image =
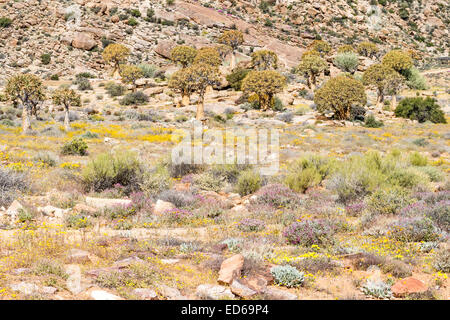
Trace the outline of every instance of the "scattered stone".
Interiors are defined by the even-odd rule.
[[[245,285],[240,281],[236,279],[231,283],[231,284],[230,288],[232,293],[243,298],[249,298],[257,294],[258,293]]]
[[[20,212],[21,210],[25,210],[25,208],[16,200],[15,199],[11,205],[10,205],[6,211],[6,214],[10,216],[13,219],[15,219]]]
[[[63,209],[51,206],[52,205],[48,205],[44,207],[39,207],[38,206],[37,211],[45,216],[49,216],[59,218],[63,218],[65,214],[69,213],[69,209]]]
[[[409,278],[402,279],[397,281],[391,288],[392,293],[397,297],[401,297],[410,294],[417,293],[421,293],[427,291],[428,289],[427,285],[423,282],[413,277],[407,277]]]
[[[296,295],[287,291],[269,287],[264,291],[264,295],[265,295],[267,299],[272,300],[297,300],[298,298]]]
[[[114,262],[114,267],[123,268],[124,268],[134,263],[139,262],[144,262],[143,260],[136,256],[131,257],[127,258]]]
[[[161,294],[162,295],[170,300],[186,300],[187,298],[182,295],[178,289],[174,288],[165,285],[161,285],[158,287]]]
[[[13,291],[17,291],[25,295],[29,295],[40,292],[39,291],[39,287],[35,284],[26,282],[19,282],[21,283],[13,284],[10,286]]]
[[[219,300],[227,298],[231,299],[235,297],[231,291],[227,288],[223,286],[218,285],[206,284],[202,284],[204,285],[199,285],[196,290],[196,294],[199,298],[204,299],[215,300]]]
[[[89,252],[83,250],[77,249],[73,248],[75,249],[70,249],[67,254],[67,259],[72,263],[78,263],[82,264],[87,262],[90,261],[89,254],[90,256]]]
[[[44,294],[52,294],[56,293],[57,289],[57,288],[52,287],[48,286],[44,286],[43,288],[42,286],[41,292]]]
[[[153,210],[154,214],[159,215],[163,214],[165,211],[170,210],[175,208],[175,207],[172,203],[164,201],[159,199],[155,204]]]
[[[138,296],[144,300],[158,300],[158,296],[156,292],[154,290],[147,288],[137,288],[133,290],[133,294],[137,296]]]
[[[177,259],[161,259],[161,263],[165,264],[169,264],[169,265],[178,263],[181,260]]]
[[[233,280],[234,279],[240,277],[242,268],[243,268],[244,262],[244,258],[241,254],[237,254],[223,261],[220,268],[218,282],[221,284],[230,284]]]

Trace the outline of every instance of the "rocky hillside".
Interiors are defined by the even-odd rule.
[[[340,44],[358,43],[363,40],[372,40],[385,50],[397,47],[410,48],[422,53],[426,57],[444,56],[449,54],[449,3],[444,0],[416,1],[382,0],[375,1],[345,0],[318,1],[314,0],[240,1],[208,1],[155,0],[147,1],[127,0],[123,1],[115,0],[44,0],[16,1],[0,0],[0,77],[29,70],[43,77],[54,75],[65,76],[84,71],[88,71],[101,76],[106,69],[101,56],[102,49],[111,42],[120,42],[132,48],[134,62],[150,62],[162,68],[168,68],[168,58],[170,50],[174,45],[184,43],[200,47],[213,43],[223,29],[236,28],[245,33],[245,45],[241,48],[238,59],[243,60],[255,49],[263,47],[276,52],[285,68],[290,68],[298,63],[303,51],[313,39],[321,38],[331,42],[336,49]]]

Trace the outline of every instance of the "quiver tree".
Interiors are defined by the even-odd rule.
[[[126,47],[120,44],[116,44],[112,43],[114,44],[109,44],[104,50],[102,54],[103,59],[109,64],[113,64],[113,70],[112,74],[114,75],[117,71],[120,71],[120,65],[126,62],[130,54],[130,50]]]
[[[194,64],[205,63],[209,65],[217,67],[221,65],[222,64],[222,60],[219,53],[216,48],[210,47],[206,47],[199,49],[196,56],[194,60]]]
[[[143,71],[138,67],[134,65],[125,65],[121,67],[120,73],[121,77],[121,81],[125,84],[131,84],[132,86],[133,93],[136,89],[136,81],[141,78],[143,77]]]
[[[272,70],[266,70],[262,71],[252,71],[243,79],[241,89],[248,95],[254,92],[258,97],[260,107],[265,111],[271,106],[272,99],[276,93],[281,92],[286,84],[286,78],[277,72]]]
[[[66,87],[64,87],[54,91],[52,95],[52,100],[55,105],[63,105],[65,113],[64,120],[64,126],[66,131],[70,131],[70,118],[69,111],[70,107],[75,106],[81,106],[81,100],[80,95],[73,90]]]
[[[330,51],[331,53],[331,45],[327,42],[323,40],[314,40],[308,47],[309,50],[312,50],[318,52],[322,57],[326,56]]]
[[[338,48],[337,52],[338,54],[342,53],[346,53],[350,52],[352,53],[356,53],[356,51],[352,45],[350,45],[346,44],[348,45],[343,45]]]
[[[253,52],[251,55],[253,68],[259,71],[265,70],[276,69],[277,69],[278,65],[278,58],[275,52],[268,50],[260,50]]]
[[[397,72],[389,67],[385,65],[380,63],[371,65],[363,74],[363,84],[368,87],[376,89],[377,93],[377,106],[380,107],[383,102],[385,93],[393,86],[392,80],[401,76]]]
[[[335,117],[340,120],[345,120],[350,118],[350,113],[352,105],[365,105],[367,101],[367,98],[365,93],[363,84],[359,81],[345,75],[341,75],[334,78],[329,79],[323,86],[315,91],[314,97],[314,101],[317,106],[318,111],[322,113],[333,112]]]
[[[224,44],[232,48],[232,59],[230,64],[230,68],[232,69],[236,66],[236,61],[235,52],[240,45],[244,42],[244,38],[242,32],[241,32],[237,30],[228,30],[223,33],[218,39],[218,43]]]
[[[192,64],[197,54],[197,50],[195,48],[188,46],[181,45],[173,48],[171,52],[171,60],[176,63],[181,65],[183,69],[184,68],[185,68]]]
[[[411,57],[408,53],[401,50],[393,50],[389,52],[382,58],[382,63],[398,72],[398,73],[403,74],[407,71],[413,66],[413,62]]]
[[[182,97],[181,106],[185,106],[190,104],[190,96],[195,90],[195,85],[190,77],[190,70],[185,68],[177,71],[173,74],[169,81],[168,86],[173,89],[181,93]]]
[[[378,53],[378,49],[375,43],[374,43],[367,41],[363,41],[365,42],[361,42],[357,47],[357,52],[361,55],[366,57],[371,58],[377,54]]]
[[[309,88],[314,90],[316,83],[317,76],[329,68],[328,64],[325,60],[318,56],[314,54],[307,54],[306,56],[302,56],[302,60],[297,68],[297,72],[301,74],[306,78],[308,87]]]
[[[35,102],[44,100],[45,98],[44,86],[40,78],[35,75],[29,74],[18,74],[8,79],[6,86],[5,93],[10,100],[19,102],[22,106],[23,109],[22,114],[22,129],[24,134],[27,134],[31,129],[30,115]]]
[[[403,86],[405,82],[405,78],[398,73],[394,73],[390,77],[386,79],[386,93],[390,95],[391,95],[391,109],[395,109],[397,105],[397,94],[399,93]]]
[[[227,55],[233,52],[233,50],[230,46],[223,44],[218,44],[213,47],[217,50],[217,51],[219,54],[221,59],[224,60]]]
[[[219,84],[220,78],[219,76],[220,74],[218,67],[214,66],[204,63],[197,63],[199,64],[194,64],[184,70],[185,74],[183,75],[184,79],[189,86],[193,91],[197,92],[198,96],[198,103],[197,110],[196,119],[200,121],[204,119],[204,98],[206,90],[209,86],[213,86]]]

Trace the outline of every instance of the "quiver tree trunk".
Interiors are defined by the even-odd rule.
[[[196,119],[200,121],[203,120],[204,116],[204,93],[200,95],[199,96],[198,104],[197,108]]]
[[[27,134],[31,131],[30,112],[27,106],[24,105],[23,107],[22,116],[22,128],[23,134]]]
[[[67,106],[65,106],[65,110],[64,125],[66,131],[69,131],[70,129],[70,120],[69,107]]]

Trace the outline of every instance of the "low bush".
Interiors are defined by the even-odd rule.
[[[122,152],[100,154],[96,158],[89,162],[82,172],[82,179],[86,190],[92,190],[97,192],[112,188],[114,185],[119,184],[125,188],[125,192],[128,193],[138,190],[142,180],[143,169],[139,160],[135,153],[128,151],[120,151]]]
[[[265,227],[265,223],[262,221],[258,219],[255,219],[247,218],[240,221],[237,226],[239,230],[247,232],[255,232],[263,230]]]
[[[238,178],[237,182],[236,187],[237,192],[242,196],[248,195],[253,193],[260,189],[261,185],[261,179],[260,174],[252,170],[248,170],[241,172],[241,173]]]
[[[426,217],[415,217],[411,218],[401,218],[395,222],[390,225],[388,233],[390,237],[399,241],[409,242],[432,241],[438,240],[440,237],[439,230],[435,226],[432,221],[432,220]]]
[[[301,245],[307,247],[312,245],[331,244],[334,240],[333,236],[336,228],[333,225],[331,221],[323,219],[315,219],[311,220],[299,221],[295,222],[286,228],[283,232],[283,236],[287,239],[288,243],[295,245]]]
[[[447,248],[442,248],[438,250],[437,250],[434,255],[433,267],[438,271],[448,273],[450,272],[450,250]]]
[[[239,91],[241,90],[242,81],[247,75],[251,70],[252,69],[247,69],[237,68],[232,70],[231,74],[227,75],[226,78],[229,84],[234,90]]]
[[[220,191],[223,185],[223,181],[218,179],[213,175],[209,172],[205,172],[205,173],[198,174],[193,177],[193,185],[203,190],[213,191],[217,192]]]
[[[441,109],[441,107],[437,104],[435,99],[428,97],[426,98],[416,97],[414,98],[406,98],[400,101],[400,102],[395,110],[395,116],[409,119],[416,120],[420,123],[427,121],[430,121],[434,123],[447,123],[445,117],[444,113]]]
[[[105,86],[106,91],[109,95],[110,97],[114,97],[121,96],[125,93],[126,89],[123,85],[114,83],[115,82],[108,82]]]
[[[377,214],[395,214],[402,208],[411,203],[409,192],[407,192],[404,188],[398,187],[390,187],[386,188],[382,188],[377,190],[369,197],[368,202],[368,209]]]
[[[264,205],[268,205],[275,208],[295,208],[301,205],[301,200],[299,196],[292,190],[285,186],[280,184],[270,184],[261,188],[257,193],[256,203]]]
[[[370,128],[379,128],[383,126],[385,126],[384,125],[383,121],[376,120],[376,119],[373,115],[369,115],[369,116],[365,118],[364,122],[364,126]]]
[[[131,93],[130,93],[124,96],[124,98],[120,100],[120,104],[128,106],[129,105],[142,105],[148,102],[149,101],[149,97],[147,95],[140,91],[135,92]]]
[[[322,180],[332,172],[333,164],[334,162],[324,157],[314,155],[310,155],[297,160],[289,164],[288,171],[285,180],[286,185],[291,189],[298,192],[305,192],[309,188],[316,186],[322,182]]]
[[[66,155],[79,155],[83,156],[87,154],[88,145],[87,144],[82,138],[73,138],[72,140],[64,144],[61,150],[61,154]]]
[[[300,287],[303,283],[305,279],[303,273],[299,271],[295,268],[291,266],[285,265],[287,266],[275,266],[270,269],[271,274],[273,277],[276,284],[290,288],[295,287]]]

